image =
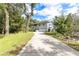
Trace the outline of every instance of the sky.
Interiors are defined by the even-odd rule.
[[[51,3],[42,3],[36,4],[36,6],[34,8],[34,14],[33,19],[42,20],[49,20],[55,17],[56,16],[62,15],[61,14],[63,11],[65,15],[69,14],[70,13],[74,14],[75,12],[76,14],[79,6],[79,0],[51,0]]]

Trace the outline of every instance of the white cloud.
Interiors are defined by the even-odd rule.
[[[36,10],[34,10],[33,13],[36,14],[39,12]]]
[[[78,7],[75,7],[67,9],[68,10],[66,14],[70,13],[75,14],[73,13],[77,13],[78,9]]]
[[[78,8],[77,8],[79,5],[79,0],[53,0],[49,3],[44,3],[42,4],[46,6],[47,7],[40,11],[35,10],[34,13],[35,15],[36,13],[42,15],[47,15],[49,16],[45,19],[51,19],[55,16],[57,16],[61,14],[60,12],[62,9],[61,3],[67,3],[71,4],[69,5],[74,7],[67,9],[67,13],[66,11],[65,14],[72,13],[76,13]]]
[[[47,7],[40,11],[34,10],[34,14],[44,15],[48,15],[48,18],[45,19],[50,19],[57,15],[61,15],[60,14],[58,10],[59,6],[56,7],[52,5],[48,4],[43,4],[47,6]]]
[[[49,6],[51,7],[47,8],[46,8],[41,11],[40,14],[44,15],[48,15],[53,17],[57,15],[59,15],[59,13],[56,7]]]

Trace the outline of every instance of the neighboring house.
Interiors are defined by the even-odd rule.
[[[51,22],[47,22],[49,23],[41,24],[38,28],[38,30],[43,32],[48,31],[52,31],[53,29],[53,24]]]

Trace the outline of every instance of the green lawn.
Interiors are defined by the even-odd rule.
[[[0,34],[0,39],[4,37],[4,35]]]
[[[18,53],[27,42],[32,38],[33,34],[33,32],[28,32],[26,33],[22,32],[18,32],[20,33],[12,34],[11,34],[2,38],[0,38],[0,55],[4,55],[2,56],[7,55],[17,55]]]

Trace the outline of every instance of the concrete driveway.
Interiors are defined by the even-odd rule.
[[[37,32],[39,31],[35,32],[35,35],[33,37],[23,49],[19,54],[18,56],[78,56],[79,54],[79,52],[74,50],[74,49],[71,48],[60,41],[52,37],[48,36],[44,34],[42,33],[44,32]]]

